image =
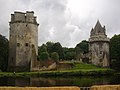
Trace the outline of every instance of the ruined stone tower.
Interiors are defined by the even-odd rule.
[[[36,20],[36,16],[35,18],[34,13],[33,11],[27,11],[26,13],[20,12],[14,12],[14,14],[11,14],[11,20],[9,24],[10,24],[10,29],[9,33],[10,31],[9,40],[9,54],[8,67],[8,71],[32,71],[33,66],[34,68],[34,63],[37,59],[38,51],[38,25],[39,25]]]
[[[105,26],[103,28],[101,25],[99,21],[97,21],[96,25],[93,30],[93,27],[90,34],[89,42],[89,46],[90,58],[90,63],[91,63],[98,66],[103,67],[109,67],[109,44],[110,40],[111,39],[107,38]]]

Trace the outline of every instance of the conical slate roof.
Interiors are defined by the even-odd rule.
[[[98,31],[102,30],[102,27],[99,21],[100,20],[98,20],[95,26],[94,30]]]
[[[105,34],[105,27],[102,27],[102,26],[99,21],[100,20],[98,20],[94,28],[94,29],[91,30],[91,35],[100,34]]]

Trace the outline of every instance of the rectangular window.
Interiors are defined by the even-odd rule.
[[[100,51],[100,54],[102,54],[102,51]]]
[[[28,46],[28,43],[25,43],[25,46]]]
[[[33,43],[32,45],[32,49],[34,47]]]
[[[17,43],[17,46],[20,47],[20,43]]]

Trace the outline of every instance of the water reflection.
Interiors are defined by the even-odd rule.
[[[94,85],[98,85],[113,84],[120,84],[120,76],[108,77],[81,77],[75,76],[77,77],[0,77],[0,86],[38,86],[42,87],[47,86],[73,86],[88,87]]]

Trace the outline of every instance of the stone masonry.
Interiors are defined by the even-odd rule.
[[[109,67],[109,44],[110,40],[111,39],[107,38],[105,26],[103,28],[101,25],[99,21],[97,21],[96,25],[93,30],[93,27],[90,34],[89,43],[89,47],[90,57],[90,61],[89,62],[95,65],[102,67]]]
[[[34,63],[35,62],[37,61],[38,49],[38,25],[39,25],[36,20],[36,16],[35,18],[34,13],[33,11],[27,11],[26,13],[20,12],[14,12],[14,14],[11,14],[11,20],[9,24],[10,26],[9,33],[10,31],[9,40],[9,54],[8,67],[8,71],[32,71],[32,68],[35,66]]]

